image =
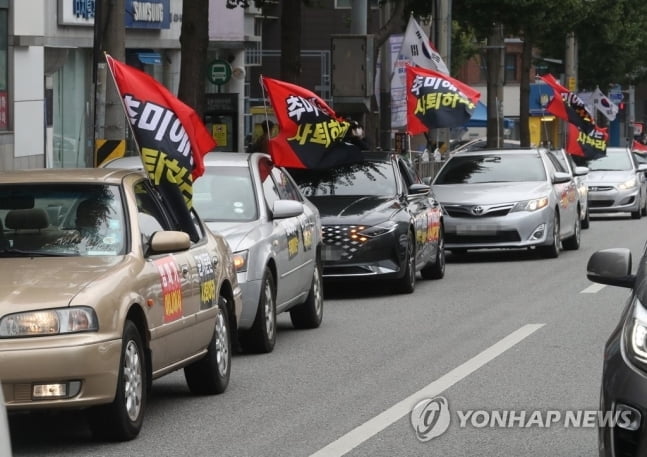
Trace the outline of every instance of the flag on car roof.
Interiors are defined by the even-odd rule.
[[[413,15],[410,15],[399,54],[408,59],[414,65],[422,68],[434,70],[445,74],[449,74],[449,70],[441,56],[433,47],[430,40],[415,19]]]
[[[470,120],[475,110],[480,97],[480,92],[463,83],[444,74],[433,70],[424,69],[407,65],[407,132],[412,135],[423,133],[432,128],[460,127]]]
[[[606,128],[602,128],[597,126],[588,134],[582,131],[575,125],[568,123],[568,130],[566,150],[570,154],[582,157],[586,159],[594,159],[605,156],[608,140],[608,132]]]
[[[138,69],[118,61],[106,54],[107,63],[123,101],[123,105],[141,154],[144,167],[152,181],[157,185],[173,184],[179,188],[184,198],[187,208],[192,208],[192,185],[194,180],[203,174],[204,170],[203,156],[217,144],[195,111],[176,97],[153,77]]]
[[[586,105],[580,97],[563,86],[556,80],[552,74],[547,74],[539,77],[554,90],[554,95],[547,105],[546,110],[557,117],[577,126],[582,131],[587,134],[591,133],[595,129],[596,125],[592,115],[588,110]]]
[[[347,163],[359,162],[363,160],[362,145],[360,139],[354,136],[353,131],[357,127],[355,123],[339,117],[327,103],[317,95],[309,90],[294,84],[261,76],[261,82],[268,94],[279,128],[278,134],[269,140],[269,154],[276,165],[294,168],[310,168],[315,169],[328,168]]]
[[[641,142],[634,139],[632,143],[632,148],[631,146],[632,151],[637,152],[644,155],[647,154],[647,145]]]

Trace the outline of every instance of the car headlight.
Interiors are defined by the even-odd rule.
[[[512,208],[511,212],[524,211],[528,211],[532,212],[543,208],[547,206],[549,201],[548,197],[542,197],[540,198],[534,199],[517,202],[513,208]]]
[[[634,188],[637,186],[637,181],[636,177],[633,177],[618,185],[619,189],[626,189],[626,190]]]
[[[247,272],[248,249],[244,251],[240,251],[233,253],[233,257],[232,255],[235,271],[238,272]]]
[[[634,298],[633,309],[634,307],[633,316],[625,325],[624,338],[625,336],[625,345],[632,360],[647,371],[647,311],[638,298]]]
[[[0,321],[0,338],[43,336],[47,336],[81,332],[98,331],[98,320],[95,311],[89,307],[73,307],[71,308],[66,308],[32,311],[16,313],[4,316]]]
[[[371,226],[358,226],[350,229],[350,235],[351,239],[358,239],[361,241],[365,241],[367,237],[370,238],[381,236],[394,231],[397,227],[397,223],[393,221],[385,221],[385,222]]]

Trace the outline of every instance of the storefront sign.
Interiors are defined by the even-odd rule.
[[[170,0],[149,0],[145,1],[129,0],[125,0],[125,7],[124,24],[125,28],[134,29],[169,29],[171,20]],[[72,25],[93,27],[96,14],[96,8],[97,4],[96,0],[58,0],[58,23],[61,25]]]

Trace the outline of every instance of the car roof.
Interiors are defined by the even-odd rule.
[[[94,168],[47,168],[41,169],[15,170],[0,172],[0,183],[36,183],[40,182],[57,183],[62,183],[83,182],[94,183],[101,182],[109,184],[120,184],[126,176],[141,173],[132,170],[116,169]]]
[[[449,158],[458,156],[462,157],[471,156],[494,155],[492,154],[503,155],[536,154],[541,153],[542,149],[527,147],[529,148],[519,148],[511,149],[513,148],[499,149],[487,149],[469,150],[455,151]]]
[[[257,152],[253,153],[239,152],[227,152],[213,151],[208,153],[204,157],[204,163],[205,167],[210,166],[231,166],[248,167],[249,162],[250,162],[257,157],[265,157],[271,160],[269,155]]]

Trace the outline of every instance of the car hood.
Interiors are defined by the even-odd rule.
[[[546,195],[552,191],[551,186],[546,182],[517,182],[507,183],[460,184],[434,185],[433,191],[437,199],[443,204],[496,204],[521,201],[541,197]]]
[[[0,290],[10,292],[0,295],[0,314],[28,309],[37,309],[67,306],[74,297],[91,283],[107,275],[125,261],[123,256],[101,256],[79,257],[69,257],[2,258],[3,270],[0,276]]]
[[[225,237],[233,252],[235,252],[246,249],[261,236],[259,232],[263,224],[263,223],[258,220],[247,222],[217,222],[209,221],[206,224],[211,231],[218,233]]]
[[[586,184],[599,183],[621,183],[626,181],[630,179],[636,175],[633,171],[629,170],[612,171],[601,170],[599,171],[590,171],[586,176]]]
[[[308,197],[318,209],[323,224],[337,223],[360,224],[368,224],[382,222],[390,218],[392,214],[402,209],[403,207],[402,203],[394,197],[366,196],[328,196],[324,197]]]

